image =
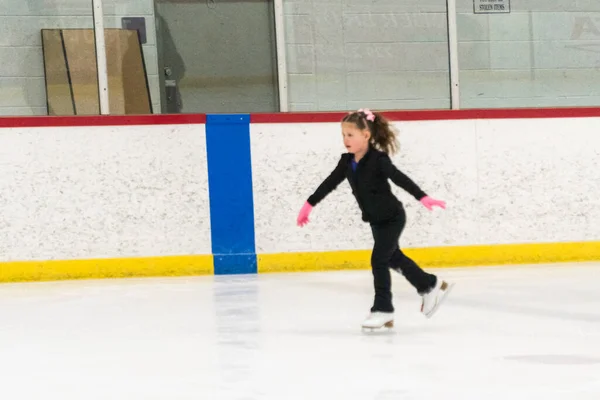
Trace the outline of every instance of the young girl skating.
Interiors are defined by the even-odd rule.
[[[362,109],[344,116],[341,124],[344,145],[348,151],[342,155],[336,167],[307,200],[298,215],[297,222],[299,226],[304,226],[312,209],[340,184],[344,179],[348,179],[350,186],[362,213],[362,219],[370,224],[374,240],[371,262],[375,291],[374,302],[369,315],[362,325],[365,328],[393,327],[393,316],[394,308],[392,302],[390,267],[402,274],[422,297],[421,312],[427,317],[431,317],[449,292],[451,285],[424,271],[400,250],[398,243],[406,222],[406,215],[402,204],[392,193],[388,179],[408,192],[430,210],[435,206],[445,208],[445,203],[427,196],[413,181],[394,166],[388,155],[396,151],[396,133],[384,117],[367,109]]]

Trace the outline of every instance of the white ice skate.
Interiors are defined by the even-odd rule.
[[[454,285],[440,279],[438,279],[434,288],[428,293],[422,296],[422,302],[421,311],[427,318],[431,318],[445,299],[453,287]]]
[[[389,328],[393,328],[393,320],[394,312],[371,312],[370,314],[362,324],[362,328],[365,330],[371,330],[380,329],[384,327]]]

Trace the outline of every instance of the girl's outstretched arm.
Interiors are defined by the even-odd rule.
[[[387,154],[380,157],[380,165],[383,172],[390,180],[416,198],[425,207],[430,210],[435,206],[445,209],[446,205],[444,201],[437,200],[430,197],[413,181],[406,175],[396,168]]]
[[[321,183],[313,194],[308,198],[307,202],[313,207],[321,201],[330,193],[337,188],[337,187],[345,178],[345,174],[346,164],[344,155],[343,154],[335,168],[325,180]]]
[[[313,194],[308,199],[303,206],[297,218],[297,222],[298,226],[303,226],[309,222],[309,215],[313,207],[321,201],[339,185],[345,179],[345,169],[347,164],[345,161],[344,155],[343,154],[336,167],[324,181],[319,186]]]
[[[382,155],[379,160],[380,165],[381,169],[385,176],[389,178],[395,184],[403,189],[414,197],[419,201],[427,195],[417,184],[406,175],[399,170],[395,167],[388,155]]]

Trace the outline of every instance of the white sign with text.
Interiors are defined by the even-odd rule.
[[[510,0],[474,0],[474,14],[500,13],[510,13]]]

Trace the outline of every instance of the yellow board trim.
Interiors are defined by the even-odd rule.
[[[90,260],[56,260],[5,262],[0,262],[0,282],[48,281],[57,280],[86,279],[136,277],[171,276],[206,275],[212,275],[214,272],[212,255],[195,255],[191,256],[174,256],[127,258],[94,259]]]
[[[403,249],[405,253],[423,267],[466,267],[492,265],[549,263],[570,262],[600,261],[600,242],[566,242],[564,243],[543,243],[521,244],[435,247]],[[261,254],[257,256],[259,273],[314,271],[353,270],[370,269],[371,250],[268,254]]]
[[[191,256],[172,256],[129,258],[117,258],[82,260],[53,260],[0,262],[0,282],[48,281],[59,280],[140,277],[157,277],[214,275],[213,255],[193,255]],[[423,267],[464,267],[494,265],[600,261],[600,242],[590,242],[542,243],[498,245],[433,247],[404,249],[405,253]],[[362,270],[370,268],[371,250],[265,254],[257,254],[258,273],[351,270]]]

